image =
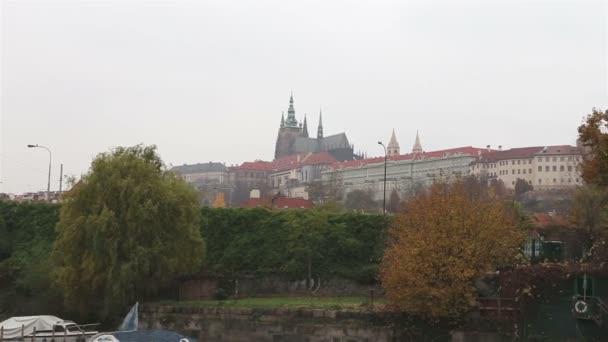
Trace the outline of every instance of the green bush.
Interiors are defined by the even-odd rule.
[[[50,258],[53,242],[56,236],[55,226],[58,219],[59,205],[44,203],[22,203],[7,201],[0,201],[0,302],[1,314],[19,314],[35,312],[60,313],[61,303],[61,293],[53,284],[51,280],[51,273],[54,269]]]
[[[313,276],[335,276],[367,283],[375,282],[379,263],[383,252],[387,220],[385,216],[351,213],[330,212],[319,210],[301,210],[271,211],[263,208],[247,209],[230,209],[202,208],[201,234],[207,243],[207,252],[206,269],[213,275],[220,277],[234,277],[238,275],[276,275],[291,279],[305,279],[308,273],[308,265],[310,261]]]

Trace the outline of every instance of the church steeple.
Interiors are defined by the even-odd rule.
[[[422,153],[423,151],[420,141],[419,135],[417,130],[417,132],[416,137],[414,145],[412,149],[412,153]]]
[[[322,112],[320,109],[319,120],[317,135],[317,139],[319,139],[323,138],[323,133],[322,116]]]
[[[400,147],[396,138],[395,132],[394,128],[389,142],[387,146],[387,152],[388,156],[392,156],[399,155],[400,153]]]
[[[288,115],[287,119],[285,123],[287,127],[297,128],[298,127],[298,123],[295,117],[295,111],[293,102],[293,94],[291,94],[290,98],[288,111]]]
[[[284,128],[285,126],[284,112],[282,112],[282,115],[280,124],[280,128]]]
[[[305,113],[304,119],[302,131],[302,136],[308,138],[309,136],[307,126],[307,118]]]

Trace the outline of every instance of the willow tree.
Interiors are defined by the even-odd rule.
[[[504,202],[495,196],[484,193],[479,194],[467,192],[463,183],[452,184],[436,184],[427,191],[408,200],[393,222],[389,231],[389,244],[385,252],[381,267],[381,279],[390,304],[403,311],[434,317],[457,317],[468,310],[475,304],[475,295],[474,280],[485,273],[515,261],[524,236],[516,221],[512,210],[505,206]]]
[[[172,173],[167,171],[154,146],[140,145],[128,148],[117,148],[107,153],[99,154],[92,163],[90,170],[69,192],[61,209],[59,222],[57,226],[58,236],[53,247],[53,258],[56,265],[55,280],[63,290],[67,309],[85,315],[94,312],[104,318],[112,317],[137,300],[148,298],[169,285],[177,277],[199,270],[204,252],[204,244],[199,231],[200,213],[196,191]]]

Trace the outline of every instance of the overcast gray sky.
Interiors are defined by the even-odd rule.
[[[315,132],[321,106],[326,135],[345,131],[357,150],[366,150],[369,156],[383,154],[376,141],[387,141],[394,127],[403,152],[411,149],[418,128],[425,151],[469,145],[513,147],[575,143],[577,126],[592,107],[608,108],[607,80],[608,6],[604,1],[456,1],[386,1],[302,1],[17,1],[1,0],[1,87],[0,192],[16,193],[45,189],[48,158],[46,151],[26,148],[26,144],[42,144],[53,150],[52,190],[58,189],[59,163],[64,163],[64,173],[78,175],[86,171],[95,155],[116,146],[155,144],[166,163],[177,164],[216,161],[232,164],[257,159],[272,160],[281,111],[286,111],[292,89],[298,118],[307,113],[311,130]]]

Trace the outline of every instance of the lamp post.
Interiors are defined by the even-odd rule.
[[[380,141],[378,141],[378,144],[382,146],[384,149],[384,172],[383,191],[383,215],[386,215],[386,185],[387,165],[387,150],[385,145]]]
[[[47,147],[36,144],[35,145],[29,144],[26,146],[29,148],[42,148],[47,150],[49,154],[49,155],[48,176],[46,200],[50,202],[50,186],[51,168],[51,163],[52,157],[51,150]]]

